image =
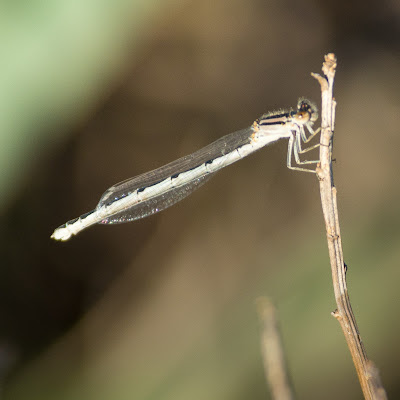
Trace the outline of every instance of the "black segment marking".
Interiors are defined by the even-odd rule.
[[[80,216],[78,219],[80,218],[82,220],[89,216],[90,215],[94,213],[94,211],[89,211],[91,212],[88,212]]]

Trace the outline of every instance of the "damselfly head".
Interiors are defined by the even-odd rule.
[[[318,118],[318,112],[317,108],[314,103],[313,103],[307,99],[303,98],[298,99],[297,112],[294,117],[299,122],[303,124],[307,123],[308,122],[314,123]]]

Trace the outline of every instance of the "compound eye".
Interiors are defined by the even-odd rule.
[[[297,112],[294,117],[297,121],[303,124],[307,123],[310,119],[310,113],[306,111],[299,111],[301,112]]]

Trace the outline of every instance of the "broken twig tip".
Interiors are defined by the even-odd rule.
[[[326,78],[317,73],[311,73],[311,76],[315,78],[319,83],[322,91],[328,90],[328,82]]]
[[[335,319],[340,320],[341,318],[340,314],[339,313],[338,309],[334,310],[336,311],[331,312],[331,314]]]
[[[327,53],[329,54],[325,55],[325,62],[329,62],[337,64],[336,63],[337,59],[334,53]]]
[[[336,57],[334,53],[330,53],[325,56],[325,61],[323,64],[322,70],[325,76],[329,79],[329,77],[333,77],[335,74],[336,67],[337,65],[337,61]]]

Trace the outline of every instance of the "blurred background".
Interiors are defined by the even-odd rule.
[[[335,173],[348,282],[352,304],[369,357],[377,364],[390,399],[400,394],[398,375],[400,228],[398,154],[400,147],[400,3],[393,0],[374,1],[260,0],[181,1],[123,0],[105,1],[81,0],[2,2],[0,6],[0,233],[1,237],[0,364],[1,395],[5,399],[266,399],[270,396],[264,379],[255,298],[267,294],[277,305],[290,376],[299,399],[362,399],[362,394],[340,326],[330,315],[335,306],[318,186],[315,176],[286,169],[286,141],[279,142],[218,173],[210,182],[181,203],[161,213],[130,224],[92,227],[65,244],[49,240],[55,227],[94,208],[102,193],[114,183],[150,170],[196,150],[229,132],[249,126],[255,118],[267,111],[296,106],[298,97],[305,96],[320,105],[320,87],[309,73],[320,72],[324,55],[333,51],[339,59],[334,93],[338,102],[334,151]]]

